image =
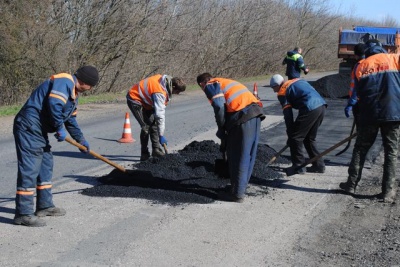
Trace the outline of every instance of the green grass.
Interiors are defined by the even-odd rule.
[[[125,99],[126,95],[127,92],[121,92],[117,93],[104,93],[96,95],[85,95],[79,98],[79,104],[84,104],[103,103],[113,103],[126,100]]]
[[[0,106],[0,117],[3,116],[7,116],[16,115],[22,106],[23,105],[13,105],[9,106]]]
[[[85,104],[108,103],[114,103],[122,101],[125,101],[125,97],[127,92],[123,91],[124,92],[112,93],[104,93],[96,95],[85,95],[79,99],[79,104]],[[5,116],[15,116],[18,112],[22,106],[22,104],[20,105],[0,106],[0,117]],[[269,79],[269,77],[263,75],[261,76],[249,77],[237,79],[241,82],[245,83],[245,82],[261,80]],[[192,91],[200,89],[197,84],[188,84],[186,90],[188,91]]]

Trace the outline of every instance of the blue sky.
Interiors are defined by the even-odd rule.
[[[400,0],[329,0],[329,3],[332,7],[339,8],[339,13],[347,15],[347,14],[351,14],[357,17],[362,17],[381,22],[384,17],[388,15],[396,20],[400,25]]]

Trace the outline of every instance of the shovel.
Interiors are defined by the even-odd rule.
[[[347,144],[345,148],[341,151],[336,154],[335,156],[338,156],[342,154],[347,151],[347,150],[350,146],[351,142],[351,139],[350,139]],[[353,134],[356,124],[356,120],[354,118],[350,134],[351,135]]]
[[[95,157],[105,162],[114,167],[122,172],[126,173],[126,169],[123,167],[114,162],[113,162],[99,154],[91,150],[88,153]],[[64,140],[82,150],[85,150],[86,152],[87,148],[86,147],[78,143],[72,139],[68,137]]]
[[[314,162],[335,149],[340,146],[347,142],[356,136],[357,136],[357,133],[354,133],[349,136],[336,144],[332,146],[303,164],[294,169],[287,168],[286,171],[287,176],[291,176],[297,173],[296,171],[308,165],[309,164]]]
[[[168,151],[167,146],[164,142],[163,147],[166,155],[167,153],[168,155]]]
[[[266,166],[268,167],[271,164],[285,151],[288,147],[288,145],[285,145],[282,149],[275,154],[267,164]]]
[[[226,152],[223,152],[222,155],[223,155],[223,159],[216,159],[214,165],[214,173],[216,173],[219,177],[228,179],[230,177],[229,174],[229,167],[228,162],[226,156]]]

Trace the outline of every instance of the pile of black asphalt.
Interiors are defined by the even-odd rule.
[[[97,178],[99,183],[94,187],[83,190],[82,194],[90,196],[103,197],[117,197],[146,199],[154,203],[174,205],[188,204],[192,203],[203,204],[210,203],[216,201],[218,192],[226,187],[229,183],[229,177],[222,177],[221,173],[216,173],[214,166],[216,158],[222,160],[222,154],[219,149],[219,145],[213,141],[209,140],[199,142],[194,141],[176,153],[170,153],[159,159],[150,158],[149,160],[132,165],[133,170],[128,170],[125,173],[115,169],[107,175]],[[256,161],[250,181],[250,185],[261,188],[255,192],[247,194],[249,195],[268,194],[268,184],[277,179],[283,177],[284,173],[267,166],[268,161],[277,153],[274,149],[265,144],[259,144]],[[286,157],[278,157],[274,164],[285,164],[290,162]]]

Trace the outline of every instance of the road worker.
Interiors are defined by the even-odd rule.
[[[53,157],[47,133],[55,133],[56,139],[60,142],[64,141],[68,133],[79,143],[88,149],[80,151],[87,153],[89,149],[89,145],[82,132],[77,122],[76,117],[79,94],[92,89],[99,81],[98,70],[92,66],[83,66],[76,71],[74,75],[63,73],[53,75],[36,88],[14,119],[13,131],[18,161],[16,205],[14,224],[36,227],[46,226],[46,222],[40,217],[49,216],[62,216],[66,214],[65,210],[54,205],[52,198],[52,185]],[[36,188],[36,210],[34,213],[34,198]]]
[[[307,170],[308,172],[325,173],[325,165],[322,157],[317,160],[313,163],[312,167],[308,168],[302,167],[305,163],[305,158],[303,152],[303,144],[309,156],[310,160],[319,154],[316,144],[316,139],[319,127],[323,120],[327,104],[317,91],[306,81],[302,79],[296,79],[285,81],[281,75],[275,73],[270,80],[270,86],[275,92],[282,106],[288,139],[287,143],[290,149],[292,166],[286,169],[287,176],[295,174],[304,174]],[[298,116],[294,120],[293,109],[298,109]]]
[[[309,68],[305,66],[304,60],[302,56],[302,48],[298,47],[295,47],[292,51],[288,51],[285,58],[283,60],[282,65],[286,65],[286,77],[287,75],[289,80],[297,78],[300,78],[301,70],[303,70],[304,74],[308,74],[309,70]]]
[[[384,150],[384,156],[382,186],[381,196],[384,202],[391,203],[395,202],[396,192],[396,174],[398,149],[400,134],[400,69],[399,65],[400,59],[400,54],[388,54],[377,40],[371,40],[366,43],[366,48],[365,53],[366,59],[359,63],[355,71],[355,83],[354,87],[357,93],[359,109],[359,121],[357,125],[357,138],[354,147],[351,161],[348,170],[348,177],[347,181],[339,184],[339,187],[349,194],[354,194],[361,179],[363,169],[367,153],[374,143],[379,132],[381,133]]]
[[[222,78],[214,78],[210,73],[203,73],[197,77],[197,82],[206,95],[214,110],[216,122],[218,127],[216,135],[221,139],[221,144],[225,144],[222,150],[226,149],[231,186],[225,191],[221,191],[218,196],[221,200],[240,203],[244,200],[246,189],[252,173],[256,158],[261,122],[265,117],[261,102],[242,84],[233,80]]]
[[[148,147],[149,138],[151,140],[153,157],[163,157],[165,154],[161,146],[167,145],[167,140],[164,135],[165,129],[165,110],[173,94],[178,94],[186,90],[186,84],[181,78],[158,74],[147,78],[134,85],[128,92],[127,97],[127,104],[132,113],[139,124],[141,128],[140,138],[141,148],[141,153],[140,160],[144,161],[150,158],[150,153]]]

